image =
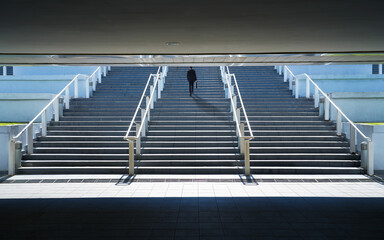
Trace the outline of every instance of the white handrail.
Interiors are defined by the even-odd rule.
[[[141,154],[141,135],[145,136],[144,134],[146,129],[148,125],[150,109],[153,108],[154,100],[161,97],[161,92],[164,88],[165,76],[167,75],[168,67],[164,66],[158,68],[157,74],[150,74],[143,92],[130,124],[126,134],[123,139],[129,141],[129,175],[132,176],[134,175],[134,141],[136,141],[136,154]],[[145,111],[142,110],[141,119],[141,124],[135,121],[138,112],[140,108],[148,87],[153,76],[155,78],[154,83],[150,87],[150,95],[147,99]],[[129,136],[129,135],[134,123],[136,123],[136,136]],[[158,84],[160,80],[161,84]]]
[[[104,71],[104,77],[106,73],[106,68],[98,67],[90,76],[82,74],[78,74],[56,95],[36,116],[15,136],[11,137],[10,142],[9,167],[9,174],[14,174],[16,170],[15,169],[15,164],[20,164],[16,162],[21,159],[15,160],[15,143],[18,138],[26,131],[28,132],[27,142],[28,150],[28,154],[33,154],[33,124],[40,116],[42,125],[41,128],[42,136],[45,136],[47,132],[47,127],[46,112],[49,107],[53,104],[55,105],[54,108],[55,121],[59,121],[60,110],[59,109],[60,105],[59,101],[59,97],[65,92],[65,107],[69,109],[69,87],[74,83],[74,97],[77,98],[78,96],[78,81],[80,76],[85,76],[85,82],[86,98],[89,98],[89,80],[92,78],[93,81],[97,78],[100,84],[101,82],[101,76]],[[94,81],[92,86],[94,91],[96,86],[96,82]],[[98,73],[98,76],[95,74]]]
[[[133,137],[129,137],[130,132],[132,127],[135,122],[136,117],[139,110],[144,97],[150,82],[151,78],[155,76],[156,78],[153,85],[154,86],[152,92],[150,92],[150,97],[151,101],[152,101],[157,85],[159,78],[159,74],[161,67],[159,67],[157,73],[155,74],[150,74],[143,92],[137,107],[133,116],[130,124],[126,134],[124,137],[124,140],[133,140],[137,139],[140,135]],[[147,116],[151,102],[147,102],[149,103],[146,103],[146,108],[144,116],[144,118]],[[141,133],[142,127],[145,124],[141,124],[139,131],[135,131]]]
[[[254,139],[254,137],[248,118],[243,102],[241,94],[238,86],[237,81],[235,74],[231,74],[227,65],[227,67],[220,66],[223,82],[225,81],[226,87],[229,95],[225,96],[230,98],[233,114],[234,121],[236,122],[236,126],[237,132],[239,138],[238,142],[241,154],[244,154],[244,172],[247,177],[251,174],[250,167],[250,151],[249,144],[250,140]],[[250,136],[245,136],[244,131],[244,124],[240,120],[240,111],[242,108],[244,115],[249,131]],[[238,95],[236,96],[234,92],[233,86],[230,81],[231,77],[233,77],[236,88]],[[237,109],[237,97],[239,97],[241,107]]]
[[[362,161],[367,169],[369,176],[374,174],[373,144],[372,140],[363,133],[330,98],[310,77],[309,75],[305,73],[297,75],[294,75],[290,69],[286,66],[284,66],[284,80],[285,82],[289,73],[289,81],[290,91],[291,89],[293,78],[295,81],[295,98],[299,98],[299,80],[303,75],[306,80],[306,97],[310,99],[310,82],[314,87],[315,92],[313,96],[315,107],[319,107],[320,97],[319,92],[322,94],[325,100],[324,103],[324,119],[329,121],[330,104],[336,109],[337,113],[337,119],[336,123],[337,135],[341,135],[342,131],[342,118],[344,117],[350,125],[350,152],[355,154],[356,150],[356,140],[355,133],[356,131],[360,134],[363,139],[367,141],[366,143],[362,142],[361,157]],[[281,76],[282,72],[282,67],[280,66],[275,68]]]
[[[305,73],[304,74],[296,75],[295,77],[297,78],[301,76],[305,76],[318,90],[334,107],[355,129],[365,140],[370,141],[372,140],[368,137],[359,129],[357,127],[345,114],[329,97],[328,95],[324,93],[318,85]]]
[[[241,93],[238,86],[237,81],[235,74],[231,74],[233,77],[234,81],[237,91],[239,99],[241,104],[241,108],[243,111],[246,122],[249,130],[250,136],[247,138],[253,139],[254,135],[253,137],[253,134],[248,118],[245,107],[244,106],[242,98]],[[230,73],[228,66],[226,66],[226,68],[229,75]],[[231,101],[233,104],[233,101],[231,97]],[[234,93],[231,94],[234,95]],[[249,138],[251,137],[252,137],[253,138]],[[235,107],[234,109],[236,109]]]

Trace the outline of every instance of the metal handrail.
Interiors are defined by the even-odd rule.
[[[26,127],[23,128],[16,136],[12,137],[12,139],[16,139],[20,137],[22,133],[24,133],[31,125],[32,124],[36,121],[36,119],[42,115],[44,111],[48,109],[48,107],[50,107],[62,94],[74,81],[78,79],[78,77],[82,74],[77,74],[60,92],[39,112],[26,126]]]
[[[153,76],[156,76],[156,79],[153,85],[153,90],[150,94],[150,99],[152,102],[154,94],[154,93],[156,90],[157,85],[160,78],[160,71],[162,67],[159,67],[157,73],[155,74],[150,74],[145,87],[143,91],[143,93],[141,97],[135,112],[130,124],[130,125],[125,136],[124,135],[124,140],[135,140],[139,138],[140,136],[141,135],[137,135],[134,137],[129,137],[129,134],[134,123],[136,123],[135,121],[137,114],[139,110],[144,97],[147,89],[149,85],[150,81]],[[144,118],[145,119],[148,114],[150,105],[151,105],[151,101],[146,104],[146,110],[143,116]],[[135,131],[141,133],[143,125],[144,124],[141,124],[140,129]]]
[[[243,102],[242,98],[241,93],[238,86],[237,81],[235,74],[232,74],[237,91],[239,99],[241,104],[241,108],[243,111],[246,122],[249,130],[250,136],[248,137],[243,136],[246,138],[253,139],[254,137],[249,121],[245,108]],[[230,73],[228,66],[226,66],[226,68],[229,75]],[[234,106],[234,103],[231,97],[232,106]],[[228,79],[227,82],[228,84]],[[235,107],[234,109],[236,109]],[[232,94],[231,95],[232,97]],[[237,121],[237,118],[236,119]]]
[[[168,68],[165,66],[163,67],[159,67],[156,74],[150,74],[135,112],[128,129],[126,134],[122,139],[129,141],[129,175],[132,176],[134,175],[134,143],[136,140],[136,154],[141,154],[141,135],[143,135],[143,129],[145,131],[147,127],[149,119],[149,114],[150,108],[153,108],[153,104],[156,98],[161,98],[161,91],[163,90],[166,73]],[[138,112],[140,108],[146,92],[152,77],[156,77],[152,86],[151,84],[150,94],[149,99],[147,95],[147,101],[145,111],[142,109],[141,124],[135,121]],[[129,136],[129,135],[134,123],[136,123],[136,136]],[[161,84],[159,84],[159,80],[161,80]],[[154,94],[157,90],[157,95]]]
[[[337,113],[337,119],[336,123],[337,135],[341,136],[342,132],[342,118],[344,117],[350,125],[350,152],[355,154],[356,150],[356,141],[355,132],[357,131],[366,142],[362,142],[361,149],[361,160],[369,175],[374,175],[374,163],[373,148],[374,148],[372,140],[363,133],[330,98],[310,77],[309,75],[305,73],[297,75],[294,75],[290,69],[286,66],[282,67],[283,66],[276,66],[275,68],[281,76],[283,69],[284,71],[284,80],[286,83],[287,77],[287,72],[293,78],[289,78],[289,82],[290,90],[292,90],[292,83],[295,79],[295,98],[299,98],[299,80],[303,75],[306,80],[306,97],[310,99],[310,82],[314,87],[315,92],[313,98],[315,99],[314,103],[315,107],[319,107],[320,98],[319,91],[323,96],[325,100],[324,105],[324,119],[329,121],[330,109],[330,104],[336,109]]]
[[[329,97],[328,95],[324,93],[318,85],[305,73],[304,74],[296,75],[295,77],[297,78],[301,76],[305,76],[316,88],[334,107],[355,129],[365,140],[370,141],[372,140],[368,137],[359,129],[357,127],[345,114]]]
[[[221,67],[222,78],[226,81],[226,88],[228,89],[228,93],[227,97],[229,97],[231,102],[232,109],[234,121],[236,122],[236,126],[237,132],[239,138],[238,142],[241,154],[244,154],[244,173],[247,177],[251,174],[250,167],[250,151],[249,142],[254,138],[247,114],[245,109],[240,91],[238,86],[237,81],[235,74],[231,74],[229,70],[228,66],[224,67]],[[244,115],[248,128],[250,136],[245,136],[244,129],[244,124],[240,120],[240,111],[242,108]],[[233,77],[236,88],[238,95],[236,96],[234,92],[233,86],[229,79]],[[237,97],[239,98],[241,106],[240,108],[237,108]]]

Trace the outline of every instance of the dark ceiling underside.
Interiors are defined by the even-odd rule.
[[[290,0],[235,0],[196,0],[192,1],[158,0],[123,1],[119,0],[98,1],[82,0],[49,1],[13,0],[0,3],[0,63],[29,64],[76,64],[109,63],[121,64],[132,63],[141,64],[166,63],[167,60],[186,63],[194,61],[215,63],[229,61],[239,63],[265,64],[269,62],[282,62],[287,61],[309,63],[384,62],[383,54],[371,54],[384,52],[384,1],[372,0],[345,1],[329,0],[316,1]],[[247,55],[248,57],[236,60],[228,55]],[[168,42],[177,42],[178,45],[168,46]],[[179,55],[172,59],[166,55]],[[338,55],[322,55],[336,52]],[[353,55],[340,53],[361,53]],[[207,59],[203,55],[211,55]]]

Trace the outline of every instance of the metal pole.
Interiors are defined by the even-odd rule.
[[[383,74],[383,64],[378,64],[378,74]]]
[[[250,156],[249,149],[250,151],[249,146],[249,140],[245,140],[245,150],[244,150],[245,152],[244,157],[245,171],[245,175],[248,176],[250,175]]]
[[[133,176],[134,174],[134,141],[130,140],[129,141],[129,176]]]
[[[306,79],[306,98],[310,98],[310,84],[308,76]]]
[[[341,136],[342,130],[342,116],[340,112],[341,111],[337,111],[337,135],[340,136]]]
[[[15,170],[16,163],[15,162],[15,147],[15,143],[14,139],[11,139],[9,143],[9,155],[8,164],[8,174],[10,175],[14,175],[16,171]]]
[[[22,142],[20,141],[16,141],[15,144],[15,174],[17,171],[17,169],[21,167],[22,153]]]
[[[106,77],[107,73],[107,68],[105,65],[103,68],[103,76]]]
[[[361,151],[360,155],[361,159],[361,167],[367,170],[368,160],[368,153],[367,149],[368,149],[367,143],[368,142],[364,141],[362,142],[361,143]]]
[[[150,85],[150,95],[151,97],[152,96],[151,98],[150,96],[150,110],[151,109],[155,108],[154,107],[154,95],[153,97],[152,95],[153,89],[154,88],[153,85]]]
[[[65,108],[68,109],[69,109],[69,88],[70,87],[66,88],[65,93]]]
[[[372,141],[368,141],[367,146],[367,156],[368,164],[367,171],[368,175],[373,175],[374,173],[374,146]]]
[[[237,123],[240,123],[240,108],[236,108],[236,115],[233,116],[236,117],[237,121]],[[236,126],[236,133],[238,131]],[[238,136],[240,136],[240,133],[238,133]],[[236,121],[235,118],[234,121]],[[244,136],[243,134],[242,136]]]
[[[284,82],[287,82],[287,70],[285,66],[284,68],[284,77],[283,75],[284,79]]]
[[[59,121],[59,116],[60,118],[59,111],[59,98],[56,98],[55,102],[54,100],[54,121]]]
[[[150,105],[150,100],[149,96],[146,96],[146,107],[147,107],[149,103]],[[150,114],[149,110],[147,115],[148,121],[150,121]]]
[[[76,78],[74,82],[74,97],[77,98],[79,97],[78,94],[79,93],[78,88],[78,78]]]
[[[352,153],[356,153],[356,130],[351,124],[350,126],[350,152]]]
[[[240,154],[243,155],[244,155],[245,149],[244,150],[245,146],[245,142],[244,137],[243,139],[244,135],[244,123],[240,123],[240,129],[241,133],[240,136],[243,136],[238,138],[238,145],[240,150]]]
[[[292,87],[293,83],[292,85],[293,77],[290,73],[288,78],[289,84],[289,90],[292,90]]]
[[[46,114],[46,110],[44,111],[43,112],[41,116],[41,122],[42,136],[46,136],[47,134],[47,123]]]
[[[323,100],[325,101],[324,104],[324,118],[326,121],[330,120],[330,103],[328,99],[326,98]]]
[[[142,131],[142,136],[144,136],[145,138],[146,134],[146,130],[147,126],[146,127],[147,123],[146,120],[144,116],[145,112],[146,109],[142,108],[141,109],[141,124],[143,124]],[[138,132],[139,128],[137,128],[137,130]],[[137,125],[135,126],[137,127]]]
[[[141,140],[140,133],[138,132],[141,126],[141,124],[137,122],[136,123],[136,138],[137,136],[136,143],[136,155],[140,155],[141,153]]]
[[[318,108],[319,106],[319,92],[318,88],[315,88],[314,100],[314,104],[315,108]]]
[[[85,94],[86,98],[89,98],[90,96],[89,91],[90,93],[89,82],[89,78],[86,78],[85,85],[85,89],[86,93]]]
[[[6,76],[7,76],[7,71],[6,66],[3,66],[3,75]]]
[[[98,71],[98,83],[101,83],[102,73],[101,72],[101,68],[99,68]]]
[[[296,78],[295,83],[295,98],[298,99],[299,97],[299,79]]]
[[[27,150],[28,154],[33,154],[33,124],[31,124],[27,129]]]

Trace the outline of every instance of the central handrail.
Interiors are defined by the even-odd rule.
[[[245,107],[244,106],[242,98],[241,93],[238,86],[237,81],[235,74],[231,74],[233,77],[234,81],[237,91],[241,106],[241,108],[243,111],[246,122],[249,130],[250,136],[248,137],[243,136],[246,138],[252,139],[254,138],[253,134],[248,118]],[[230,73],[228,66],[226,66],[226,68],[229,75]],[[231,97],[232,106],[234,103]],[[233,92],[230,96],[234,95],[234,93]],[[228,78],[227,81],[228,83]],[[235,107],[234,109],[236,109]],[[237,121],[237,118],[236,119]]]
[[[150,82],[154,74],[150,74],[147,81],[146,85],[144,89],[141,97],[137,107],[133,116],[130,124],[126,134],[124,137],[124,140],[132,139],[137,139],[137,137],[129,137],[129,134],[132,128],[134,123],[137,116],[137,114],[141,106],[143,99],[145,95]],[[157,72],[156,75],[158,75],[160,71],[161,67],[159,67]],[[150,98],[154,97],[153,96],[151,92],[150,94]],[[154,84],[155,85],[157,84],[157,80]],[[149,106],[146,106],[146,111],[148,107]],[[147,105],[150,105],[148,102]],[[158,79],[157,77],[156,80]],[[147,111],[146,112],[147,114]]]
[[[134,175],[134,143],[136,140],[136,154],[139,155],[141,154],[141,135],[145,136],[145,132],[148,126],[149,117],[150,109],[153,108],[154,100],[155,102],[157,98],[161,98],[161,91],[163,90],[165,81],[165,76],[167,75],[168,67],[164,66],[162,67],[160,66],[156,74],[150,74],[137,107],[133,116],[131,122],[125,135],[123,139],[129,141],[129,175],[132,176]],[[150,96],[146,96],[147,100],[145,109],[141,109],[141,123],[135,121],[136,118],[149,85],[150,85]],[[136,136],[129,136],[134,123],[136,123]],[[153,86],[149,84],[153,76],[154,78]]]
[[[236,124],[236,132],[239,138],[238,142],[241,155],[244,154],[244,172],[247,177],[251,174],[250,167],[250,150],[249,143],[254,137],[244,105],[235,74],[231,74],[228,67],[220,66],[223,81],[225,85],[225,88],[227,96],[226,97],[230,98],[231,108],[233,113],[233,117]],[[245,120],[249,131],[249,136],[245,136],[244,125],[240,119],[240,110],[243,110]],[[231,82],[231,77],[233,77],[237,92],[238,95],[235,95],[234,88]],[[237,97],[239,98],[241,107],[237,109]]]

